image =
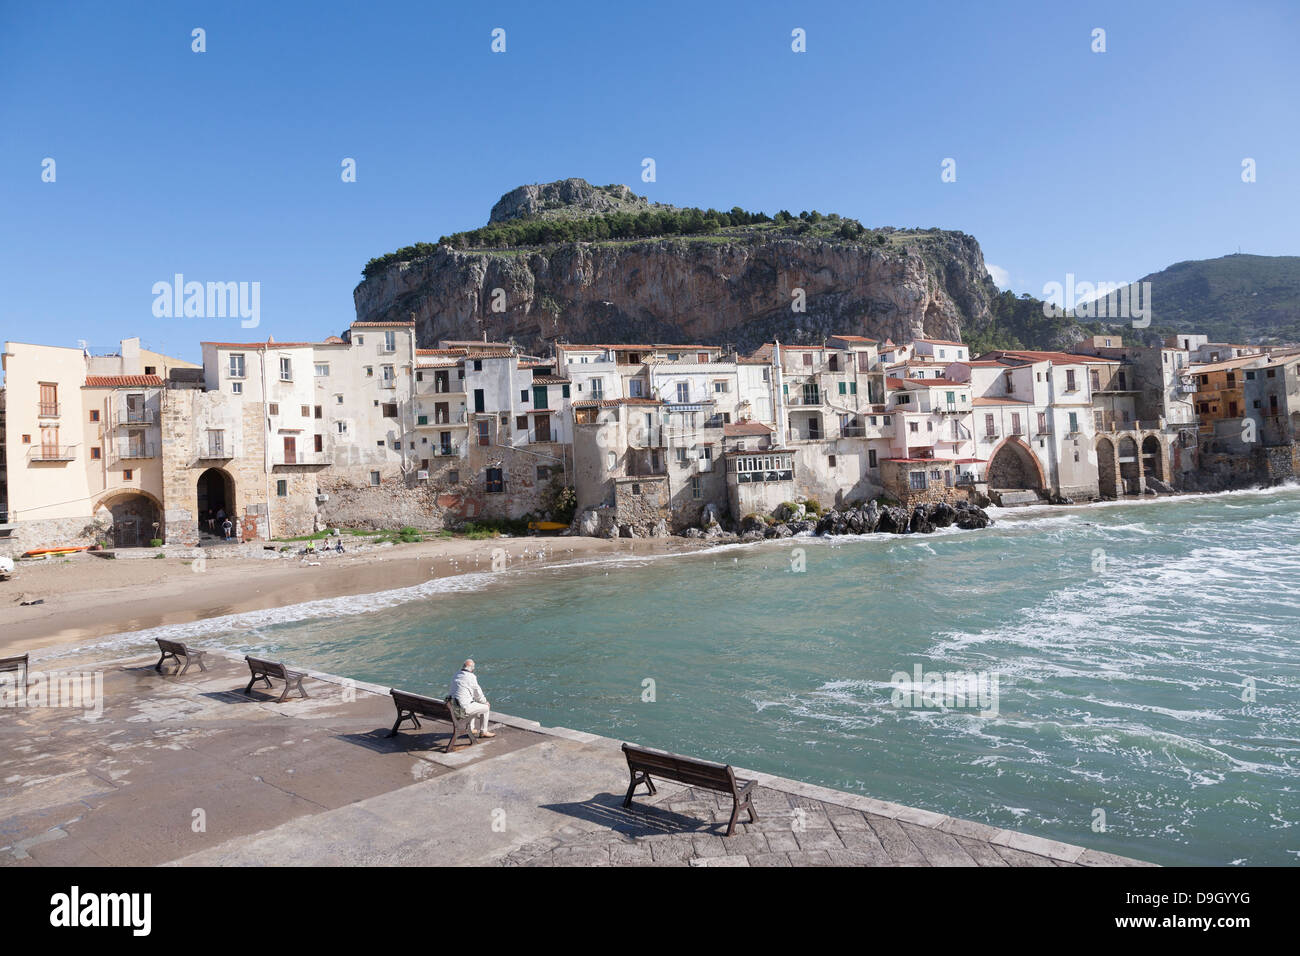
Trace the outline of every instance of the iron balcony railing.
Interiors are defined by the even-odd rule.
[[[158,456],[158,447],[156,443],[151,442],[131,441],[116,442],[114,447],[117,460],[128,459],[139,459],[154,458]]]
[[[328,465],[332,463],[332,456],[327,452],[299,451],[292,454],[282,452],[272,460],[272,465]]]
[[[63,445],[41,444],[32,447],[28,454],[28,461],[55,462],[76,460],[76,445]]]
[[[151,425],[157,423],[157,413],[154,409],[144,408],[140,409],[119,409],[114,419],[117,425]]]
[[[60,417],[61,413],[61,404],[57,402],[38,402],[38,416],[43,418]]]
[[[222,460],[236,457],[237,453],[233,439],[200,439],[196,447],[197,458],[205,460]]]

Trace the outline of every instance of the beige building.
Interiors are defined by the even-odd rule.
[[[120,547],[143,546],[164,535],[161,414],[166,376],[173,370],[197,366],[141,348],[137,338],[123,340],[118,353],[93,355],[81,349],[6,342],[3,357],[5,380],[0,427],[0,552],[11,554],[42,548],[85,546],[106,540]]]

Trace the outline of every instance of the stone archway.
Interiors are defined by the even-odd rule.
[[[1147,479],[1155,478],[1161,481],[1166,481],[1165,468],[1165,457],[1163,444],[1156,435],[1148,435],[1142,440],[1141,453],[1141,460],[1143,476]]]
[[[1017,438],[1009,437],[998,446],[990,457],[987,473],[988,488],[1003,490],[1027,490],[1044,491],[1046,483],[1041,466],[1033,452],[1024,442]]]
[[[200,531],[216,534],[221,534],[221,514],[235,521],[237,515],[234,480],[225,470],[218,468],[209,468],[200,475],[197,481],[197,521]]]
[[[152,539],[164,539],[163,510],[159,501],[147,492],[138,491],[119,491],[102,498],[93,511],[98,515],[107,510],[111,523],[108,534],[115,548],[147,547]]]
[[[1098,468],[1099,494],[1103,497],[1117,498],[1121,494],[1117,467],[1116,452],[1115,446],[1109,438],[1102,437],[1097,440],[1096,449]]]
[[[1137,443],[1133,437],[1126,435],[1120,439],[1118,446],[1118,462],[1121,485],[1125,494],[1134,495],[1141,495],[1142,487],[1141,468]]]

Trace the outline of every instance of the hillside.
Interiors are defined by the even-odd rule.
[[[1204,332],[1212,341],[1269,344],[1300,341],[1300,257],[1234,254],[1212,259],[1179,262],[1137,281],[1151,281],[1152,329],[1164,332],[1185,331]]]
[[[409,246],[369,261],[354,295],[358,320],[415,319],[422,346],[442,338],[512,340],[532,350],[545,350],[555,341],[701,341],[749,349],[778,335],[785,342],[813,343],[838,332],[901,340],[918,330],[937,338],[959,338],[965,326],[989,326],[994,289],[977,242],[964,233],[934,229],[872,229],[834,214],[695,209],[650,204],[624,187],[592,187],[579,179],[516,189],[502,197],[485,227]],[[803,290],[805,310],[794,311],[795,289]]]

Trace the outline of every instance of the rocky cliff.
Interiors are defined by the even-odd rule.
[[[960,339],[963,324],[987,322],[993,288],[977,241],[961,232],[878,230],[851,239],[795,219],[792,226],[717,230],[705,235],[566,243],[522,249],[459,250],[442,243],[418,259],[393,263],[362,282],[353,292],[358,320],[416,319],[420,345],[429,347],[442,338],[512,340],[534,352],[546,351],[557,338],[573,342],[698,342],[750,349],[777,336],[784,342],[812,343],[836,332],[905,340],[916,328],[935,338]],[[569,197],[597,209],[605,203],[634,204],[640,198],[601,187],[593,195],[567,182],[509,192],[493,209],[493,220],[536,215]],[[795,310],[797,289],[803,289],[805,311]]]

